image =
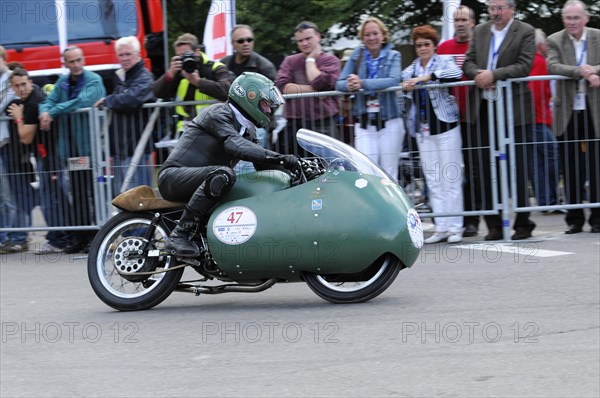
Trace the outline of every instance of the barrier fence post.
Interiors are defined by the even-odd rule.
[[[514,134],[507,134],[513,127],[512,91],[508,90],[511,86],[504,81],[497,82],[498,90],[498,95],[496,99],[496,111],[495,115],[497,127],[498,145],[498,154],[500,174],[500,193],[501,203],[500,201],[503,233],[503,240],[510,241],[510,236],[511,216],[509,202],[510,198],[509,181],[509,173],[511,173],[511,177],[514,183],[515,179],[511,172],[515,170],[509,171],[508,162],[515,162],[514,150],[508,158],[508,146]],[[504,98],[508,98],[509,106],[504,107]],[[516,191],[513,190],[513,199],[516,200]]]

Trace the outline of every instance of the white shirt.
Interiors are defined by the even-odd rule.
[[[568,35],[573,45],[574,50],[575,54],[576,65],[579,66],[587,64],[587,51],[586,45],[587,35],[587,29],[588,28],[584,27],[582,35],[580,39],[578,40],[573,36],[569,34]],[[585,95],[586,89],[585,79],[580,79],[578,85],[578,92]],[[575,109],[581,110],[581,104],[574,104]],[[585,47],[586,51],[584,52]],[[574,99],[577,101],[577,98]]]
[[[503,42],[506,37],[510,27],[515,19],[513,17],[506,26],[501,30],[499,32],[493,24],[491,28],[492,38],[490,43],[490,47],[489,52],[487,69],[492,70],[496,68],[497,60],[498,60],[499,50]]]
[[[573,36],[569,34],[568,35],[573,45],[575,52],[575,58],[578,66],[582,65],[587,64],[587,49],[583,52],[587,38],[587,28],[584,27],[582,35],[580,39],[578,40]]]

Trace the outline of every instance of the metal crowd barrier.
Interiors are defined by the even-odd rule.
[[[211,102],[160,102],[144,105],[137,115],[125,122],[110,110],[94,108],[83,109],[66,116],[70,125],[86,125],[89,129],[89,153],[79,156],[76,152],[59,162],[57,169],[44,169],[36,155],[31,156],[34,169],[32,180],[15,179],[17,173],[0,169],[0,180],[20,181],[23,186],[11,187],[24,192],[32,192],[35,206],[45,207],[43,212],[46,219],[36,220],[31,227],[7,227],[0,224],[0,231],[28,231],[97,229],[117,211],[110,202],[119,192],[140,184],[147,184],[156,187],[155,176],[177,138],[175,107],[205,105]],[[516,212],[561,210],[579,208],[600,207],[600,203],[565,204],[563,191],[566,184],[581,184],[580,189],[585,189],[585,181],[565,181],[560,164],[539,164],[537,148],[557,144],[552,140],[528,140],[522,143],[515,140],[514,122],[514,108],[518,106],[533,113],[532,104],[514,104],[512,93],[514,85],[543,80],[565,80],[559,76],[539,76],[498,82],[498,97],[486,103],[490,117],[487,126],[478,126],[471,132],[472,126],[463,124],[469,138],[488,134],[489,146],[479,148],[463,141],[463,150],[486,150],[490,155],[492,206],[456,213],[434,213],[427,207],[427,190],[419,159],[415,138],[406,133],[404,146],[398,155],[400,159],[398,179],[424,217],[503,215],[504,237],[509,240],[512,215]],[[327,133],[352,145],[353,141],[354,122],[342,112]],[[62,203],[50,205],[40,195],[41,180],[49,181],[57,177],[64,199]],[[547,184],[556,185],[555,203],[541,203],[538,187],[528,182],[545,178]],[[352,104],[351,94],[332,91],[316,93],[285,95],[286,99],[309,97],[336,97],[340,106],[344,101]],[[271,137],[266,144],[276,150],[274,143],[286,122],[279,112],[271,129]],[[514,159],[521,146],[525,146],[527,170],[518,170]],[[427,89],[448,88],[474,85],[472,81],[429,85]],[[530,199],[527,206],[519,206],[511,193],[523,192],[524,189]],[[527,173],[527,186],[517,186],[517,173]],[[555,176],[552,182],[540,174],[552,166]],[[394,87],[383,91],[402,92],[401,87]],[[483,198],[471,196],[466,200],[480,202]],[[24,203],[15,203],[15,207],[28,208]],[[62,213],[53,218],[52,211]],[[7,117],[0,117],[0,121],[8,121]],[[399,107],[403,103],[398,95]]]

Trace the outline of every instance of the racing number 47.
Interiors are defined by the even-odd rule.
[[[227,217],[227,221],[233,224],[234,224],[238,223],[241,218],[243,214],[243,211],[238,211],[236,212],[231,212],[231,214]]]

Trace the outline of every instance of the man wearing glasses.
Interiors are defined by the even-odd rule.
[[[467,77],[475,81],[476,86],[470,87],[468,111],[468,122],[473,125],[472,132],[475,137],[470,141],[482,151],[472,166],[477,174],[474,184],[480,184],[483,188],[482,207],[487,210],[494,208],[490,181],[494,181],[491,175],[488,122],[489,118],[487,101],[503,100],[503,94],[496,90],[496,81],[512,78],[527,77],[531,70],[536,50],[534,28],[530,25],[515,19],[515,0],[488,0],[489,22],[476,26],[463,66],[463,70]],[[526,146],[521,144],[526,141],[526,136],[531,136],[532,121],[531,102],[531,93],[526,83],[513,84],[512,101],[514,105],[514,130],[516,145],[515,151],[516,157],[512,162],[516,164],[517,182],[517,203],[519,207],[528,206]],[[512,236],[513,241],[530,238],[535,225],[529,218],[529,212],[518,212],[514,225],[515,232]],[[486,215],[485,220],[489,231],[484,240],[499,240],[503,238],[501,215]],[[496,115],[495,120],[504,115]]]
[[[300,53],[288,56],[284,59],[279,69],[276,84],[283,94],[302,94],[335,90],[335,86],[340,73],[340,61],[337,56],[323,52],[321,48],[321,36],[317,26],[313,23],[304,21],[294,28],[294,38]],[[298,148],[295,136],[297,129],[306,128],[331,136],[337,136],[336,117],[338,113],[337,97],[329,96],[303,96],[299,98],[286,99],[284,115],[287,120],[286,128],[278,134],[278,152],[283,153],[304,156],[304,152]]]
[[[234,54],[226,56],[221,61],[236,77],[245,72],[253,72],[261,74],[265,76],[270,80],[275,81],[277,76],[277,70],[272,62],[254,51],[254,35],[251,27],[247,25],[236,25],[232,30],[231,34],[234,51]],[[260,144],[264,147],[268,147],[268,136],[267,129],[263,128],[257,129],[257,136]],[[273,117],[271,125],[275,122]]]
[[[222,62],[209,60],[198,41],[197,37],[190,33],[185,33],[177,38],[173,45],[175,55],[171,59],[169,70],[154,83],[153,92],[157,98],[174,99],[178,102],[183,101],[205,101],[195,106],[191,105],[179,105],[175,107],[175,111],[178,116],[178,120],[176,128],[178,136],[188,123],[205,107],[209,105],[208,101],[215,100],[226,101],[228,97],[228,91],[235,77]],[[183,65],[186,60],[195,59],[191,64],[195,67],[189,69]]]
[[[272,62],[254,51],[254,35],[251,27],[247,25],[236,25],[233,29],[231,34],[234,51],[234,55],[229,55],[220,60],[227,66],[229,70],[233,72],[236,77],[240,75],[244,72],[253,72],[262,74],[271,80],[275,81],[277,72],[275,67]]]
[[[564,170],[566,204],[577,204],[585,202],[600,203],[600,29],[586,26],[590,19],[589,11],[583,2],[576,0],[568,0],[563,7],[562,16],[564,29],[548,37],[548,73],[569,77],[571,79],[557,81],[557,96],[554,102],[554,131],[561,141]],[[564,233],[573,234],[582,232],[586,219],[584,209],[569,209],[565,220],[570,228]],[[600,208],[592,206],[588,220],[592,233],[600,233]],[[583,186],[588,181],[588,198]]]

